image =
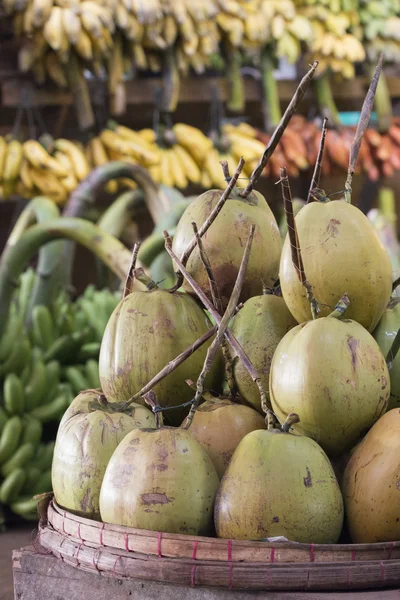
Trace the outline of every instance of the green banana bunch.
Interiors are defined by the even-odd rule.
[[[21,276],[20,285],[14,295],[6,328],[0,340],[0,510],[4,504],[14,513],[26,519],[36,519],[36,501],[32,496],[51,491],[51,467],[54,442],[45,444],[41,441],[55,434],[54,428],[75,396],[83,389],[99,388],[98,360],[102,336],[109,318],[120,298],[110,290],[97,290],[90,285],[76,302],[71,302],[66,294],[61,293],[50,306],[39,305],[34,307],[30,316],[30,322],[26,323],[30,296],[36,281],[36,273],[30,269]]]
[[[385,61],[400,62],[400,41],[399,37],[400,25],[400,0],[361,0],[359,13],[363,34],[363,42],[367,52],[368,57],[371,62],[376,62],[381,52],[384,51],[385,57]]]

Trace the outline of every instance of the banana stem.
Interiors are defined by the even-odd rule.
[[[165,57],[163,69],[163,86],[161,102],[161,111],[168,114],[175,112],[179,100],[180,88],[180,77],[179,70],[177,66],[176,57],[174,48],[169,47],[165,52]]]
[[[325,72],[318,78],[313,81],[319,107],[323,116],[328,118],[331,125],[332,125],[336,128],[340,126],[340,121],[339,112],[335,103],[330,82],[330,76],[328,72]]]
[[[241,59],[239,50],[232,48],[230,48],[228,52],[228,63],[227,76],[230,88],[230,94],[227,103],[227,107],[229,111],[237,113],[243,113],[245,106],[245,93],[242,75],[240,70],[241,66]]]
[[[76,54],[72,51],[66,71],[70,90],[75,102],[76,112],[80,128],[83,130],[89,129],[95,125],[95,119],[89,93],[88,87]]]
[[[378,129],[380,133],[386,133],[391,125],[392,123],[393,115],[391,99],[385,73],[382,71],[380,75],[379,82],[376,89],[375,96],[375,107],[377,112],[378,122]],[[375,69],[371,64],[369,71],[372,79]]]
[[[279,95],[277,83],[273,73],[273,61],[271,57],[271,53],[269,47],[263,47],[261,54],[261,76],[262,88],[264,100],[263,105],[265,130],[268,131],[278,125],[282,117],[280,106]]]
[[[31,314],[33,307],[39,304],[49,305],[54,295],[58,283],[60,283],[59,276],[59,268],[61,261],[62,243],[57,241],[40,249],[37,267],[38,278],[33,288],[26,316],[27,323],[30,321]],[[8,239],[0,261],[0,265],[7,260],[7,257],[12,249],[22,237],[30,226],[35,223],[43,224],[48,221],[59,218],[59,209],[51,200],[43,196],[40,196],[33,199],[24,209],[20,215]]]
[[[120,239],[126,226],[135,215],[138,209],[143,205],[144,201],[142,190],[129,190],[120,195],[105,211],[97,223],[98,227],[117,238]]]
[[[136,181],[143,191],[146,205],[153,219],[157,222],[157,215],[165,212],[169,210],[169,201],[165,194],[160,190],[158,186],[143,167],[119,161],[113,161],[94,169],[88,176],[74,191],[71,195],[63,213],[63,217],[82,217],[87,207],[95,202],[96,195],[101,188],[109,181],[113,179],[124,178],[128,178]],[[70,242],[66,242],[64,248],[63,273],[63,279],[67,287],[72,279],[72,269],[74,258],[74,245]]]
[[[10,302],[19,276],[42,246],[60,238],[66,238],[83,245],[90,250],[99,258],[123,281],[129,269],[131,258],[131,253],[117,239],[101,230],[90,222],[76,218],[59,218],[43,224],[32,226],[9,252],[7,257],[0,265],[0,337],[4,330],[7,320]]]

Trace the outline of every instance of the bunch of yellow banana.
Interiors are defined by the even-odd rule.
[[[385,56],[385,61],[400,62],[400,0],[361,0],[361,4],[359,13],[363,30],[364,42],[368,56],[371,62],[376,62],[382,51]]]
[[[43,194],[49,197],[58,204],[64,204],[69,195],[90,172],[90,167],[79,144],[66,139],[59,139],[54,141],[50,153],[38,140],[28,140],[22,143],[16,140],[7,142],[5,138],[0,137],[0,198],[6,199],[15,194],[26,198],[30,198],[39,194]]]
[[[308,45],[312,60],[319,59],[319,71],[322,72],[328,68],[346,78],[353,78],[355,74],[354,63],[363,61],[365,57],[365,51],[360,39],[362,35],[358,5],[358,0],[299,0],[295,0],[298,13],[310,21],[313,35]]]
[[[37,82],[43,83],[47,76],[61,87],[68,87],[68,65],[71,54],[92,65],[95,70],[101,68],[102,62],[108,57],[113,46],[113,34],[115,27],[111,0],[5,0],[4,4],[7,14],[14,14],[14,30],[16,35],[25,39],[19,55],[20,68],[24,71],[32,71]]]

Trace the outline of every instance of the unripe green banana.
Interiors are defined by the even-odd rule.
[[[59,395],[53,400],[50,403],[39,406],[33,409],[30,414],[34,417],[38,419],[43,423],[45,423],[53,421],[57,421],[66,409],[68,405],[66,396],[63,394]]]
[[[36,305],[32,311],[32,328],[33,336],[36,345],[45,350],[49,350],[55,339],[55,328],[52,316],[47,306],[41,305]]]
[[[20,277],[20,285],[18,293],[18,306],[20,317],[24,320],[26,313],[31,297],[33,288],[36,282],[37,278],[35,270],[30,268],[25,271]]]
[[[81,346],[80,350],[78,354],[78,361],[85,361],[89,359],[94,359],[98,360],[100,352],[101,342],[92,342],[91,343],[87,343]]]
[[[22,493],[32,494],[32,489],[33,491],[34,486],[39,479],[41,475],[42,471],[36,466],[32,465],[28,465],[25,470],[26,476],[25,482],[22,491]]]
[[[36,448],[41,440],[43,431],[43,427],[41,421],[35,418],[30,415],[25,415],[23,418],[23,431],[21,440],[21,444],[30,443]]]
[[[84,369],[85,371],[86,378],[90,387],[95,388],[93,389],[101,388],[101,385],[99,375],[99,365],[97,360],[91,359],[86,362]]]
[[[25,481],[25,472],[21,467],[12,471],[2,483],[0,487],[0,502],[7,504],[12,502],[17,499],[21,491]]]
[[[71,366],[66,368],[65,374],[67,380],[71,385],[73,391],[77,396],[81,392],[91,387],[81,371],[76,367]]]
[[[15,305],[12,305],[9,316],[7,322],[6,328],[1,338],[0,343],[0,362],[6,361],[9,356],[20,333],[22,325],[22,321],[20,316],[16,310]]]
[[[59,362],[55,360],[51,360],[53,361],[48,362],[46,366],[46,397],[49,401],[53,396],[56,389],[59,383],[61,370]]]
[[[5,408],[10,415],[23,414],[25,409],[25,399],[23,386],[19,377],[13,373],[9,373],[5,379],[3,387],[3,395]]]
[[[59,337],[46,352],[44,358],[46,362],[53,360],[57,360],[61,363],[64,364],[74,359],[88,332],[87,331],[80,332],[76,332]]]
[[[34,456],[35,452],[35,448],[33,444],[29,443],[24,443],[26,444],[21,445],[18,449],[9,460],[2,465],[1,469],[1,473],[5,478],[9,475],[16,469],[25,467],[30,461]]]
[[[38,500],[31,497],[27,495],[19,498],[11,504],[11,510],[16,514],[21,516],[25,518],[33,517],[32,520],[38,520],[37,509]]]
[[[6,376],[7,374],[12,372],[18,374],[22,371],[27,361],[29,361],[31,356],[31,345],[29,340],[26,338],[20,341],[14,341],[14,345],[10,355],[6,361],[0,366],[0,376]]]
[[[3,429],[0,439],[0,465],[7,461],[14,453],[18,446],[22,430],[22,421],[19,416],[15,415],[8,420]]]
[[[26,365],[22,371],[20,377],[23,386],[27,385],[31,376],[32,368],[32,362],[34,361],[30,360]]]
[[[9,417],[6,412],[1,406],[0,408],[0,434],[1,434],[7,421],[8,421]]]
[[[37,482],[33,488],[33,495],[40,494],[52,491],[51,469],[49,469],[42,473],[42,474]]]
[[[43,453],[40,457],[40,459],[35,458],[35,466],[39,467],[42,473],[43,472],[51,469],[55,444],[54,440],[53,442],[48,443],[44,445]]]
[[[36,360],[34,363],[31,379],[25,389],[25,394],[26,410],[30,412],[44,401],[45,401],[45,395],[47,390],[46,367],[42,360]]]

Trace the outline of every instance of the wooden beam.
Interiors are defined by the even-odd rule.
[[[223,78],[212,76],[201,76],[184,79],[181,84],[180,103],[184,104],[210,102],[213,87],[217,85],[221,100],[225,101],[228,97],[228,82]],[[148,77],[127,82],[127,104],[132,105],[152,105],[154,100],[154,93],[161,85],[161,79]],[[366,78],[360,77],[353,80],[342,82],[334,87],[334,93],[336,101],[357,100],[361,101],[364,97],[368,82]],[[36,88],[35,97],[37,105],[43,107],[47,106],[70,105],[73,100],[70,93],[49,85],[44,87]],[[30,81],[25,77],[11,78],[13,72],[9,71],[6,78],[0,71],[0,81],[3,80],[2,88],[3,106],[12,108],[18,105],[20,98],[20,92],[24,81]],[[296,81],[278,81],[278,87],[280,100],[284,105],[291,99],[296,87]],[[251,79],[246,78],[245,86],[246,90],[246,100],[252,102],[260,101],[260,88],[258,82]],[[388,84],[391,97],[400,98],[400,77],[387,76]],[[95,92],[96,82],[89,82],[89,86]],[[312,98],[312,91],[307,91],[306,99]],[[94,104],[96,101],[96,92],[92,96]]]

